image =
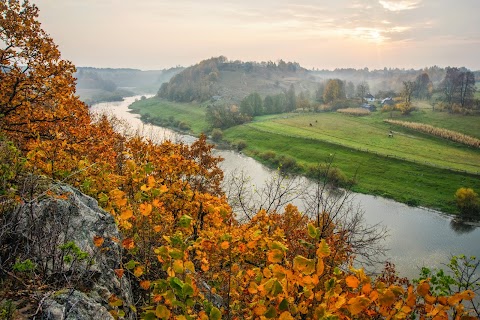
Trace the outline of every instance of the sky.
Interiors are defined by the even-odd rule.
[[[179,66],[190,66],[202,60],[222,55],[231,60],[252,61],[294,61],[309,69],[360,68],[378,69],[389,68],[421,68],[429,66],[464,66],[473,70],[480,70],[480,0],[335,0],[329,1],[315,0],[244,0],[238,1],[224,0],[32,0],[40,9],[40,20],[45,31],[52,36],[62,53],[63,58],[71,61],[77,66],[135,68],[145,70],[155,70]]]

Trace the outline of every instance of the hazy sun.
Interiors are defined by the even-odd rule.
[[[383,40],[383,38],[381,34],[378,30],[371,30],[369,34],[370,37],[372,41],[379,43],[381,43]]]

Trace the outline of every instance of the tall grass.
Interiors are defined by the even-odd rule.
[[[391,124],[400,126],[417,131],[429,134],[463,144],[471,147],[480,148],[480,139],[475,138],[455,131],[436,127],[429,125],[421,123],[403,121],[386,119],[385,122]]]
[[[338,109],[337,112],[349,115],[356,116],[365,116],[370,115],[371,112],[369,110],[362,108],[348,108],[344,109]]]

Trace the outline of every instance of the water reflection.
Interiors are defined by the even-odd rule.
[[[458,235],[467,234],[475,230],[478,226],[475,224],[471,222],[463,221],[459,219],[452,219],[450,223],[450,226],[453,231]]]

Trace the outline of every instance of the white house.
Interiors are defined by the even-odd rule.
[[[375,101],[375,97],[369,93],[365,96],[365,100],[368,102],[373,102]]]

